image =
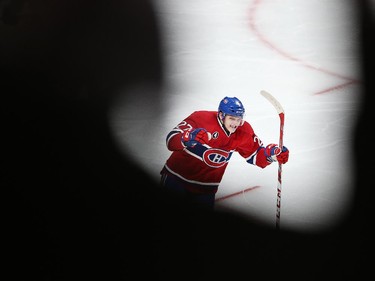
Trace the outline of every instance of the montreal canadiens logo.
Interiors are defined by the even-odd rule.
[[[209,166],[214,168],[218,168],[224,166],[227,162],[227,160],[230,155],[231,154],[226,151],[218,149],[207,149],[203,154],[203,161]]]

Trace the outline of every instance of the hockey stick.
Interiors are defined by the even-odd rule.
[[[283,144],[284,121],[285,114],[284,110],[279,101],[274,98],[271,94],[263,90],[260,93],[274,106],[279,116],[280,122],[279,146],[282,150]],[[276,228],[279,229],[280,227],[280,217],[281,201],[282,179],[282,165],[280,162],[278,165],[278,180],[277,193],[276,214]]]

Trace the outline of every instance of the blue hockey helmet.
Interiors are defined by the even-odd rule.
[[[224,114],[223,116],[224,118],[226,114],[243,118],[243,117],[245,113],[245,109],[242,103],[238,98],[234,97],[224,97],[220,102],[219,106],[218,111],[223,113]]]

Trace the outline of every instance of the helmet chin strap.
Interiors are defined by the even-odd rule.
[[[220,111],[218,113],[218,119],[222,127],[228,136],[231,134],[229,130],[225,127],[224,123],[225,113],[224,113]]]
[[[219,111],[218,113],[218,117],[220,118],[218,118],[221,122],[222,123],[223,123],[225,116],[225,114],[223,112]]]

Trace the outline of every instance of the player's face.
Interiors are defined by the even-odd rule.
[[[234,133],[238,127],[238,126],[242,125],[243,120],[241,117],[229,115],[226,115],[223,121],[223,124],[227,130],[231,133]]]

